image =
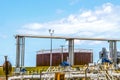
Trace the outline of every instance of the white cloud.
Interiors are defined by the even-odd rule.
[[[83,12],[81,15],[81,17],[89,17],[93,14],[92,13],[91,11],[85,11],[87,12]]]
[[[83,40],[74,40],[74,44],[79,45],[83,44],[85,41]]]
[[[95,13],[99,15],[109,13],[113,12],[117,7],[118,6],[114,6],[114,5],[110,3],[105,3],[107,4],[104,4],[100,7],[96,7]]]
[[[86,38],[89,34],[89,36],[93,36],[94,34],[94,33],[86,31],[82,31],[84,32],[79,32],[78,35],[81,36],[86,36]]]
[[[95,45],[103,43],[102,41],[92,41],[94,42],[90,42],[89,45]]]
[[[119,9],[120,11],[120,6],[116,6],[109,3],[106,3],[99,7],[97,7],[93,10],[86,10],[84,11],[83,9],[82,13],[74,14],[72,14],[67,17],[60,20],[52,21],[44,23],[32,23],[24,25],[23,24],[23,28],[20,30],[19,31],[23,33],[36,34],[42,34],[44,35],[49,34],[48,31],[48,29],[54,29],[55,31],[54,35],[55,34],[60,35],[67,35],[65,36],[73,35],[83,37],[97,37],[114,38],[119,38],[120,26],[119,27],[120,23],[119,24],[120,20],[120,15],[119,17],[120,12]]]

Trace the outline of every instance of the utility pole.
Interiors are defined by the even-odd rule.
[[[51,42],[50,49],[50,68],[52,65],[52,36],[54,32],[54,30],[49,29],[50,37],[51,35],[50,44]]]

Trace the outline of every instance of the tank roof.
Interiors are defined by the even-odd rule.
[[[58,48],[59,49],[52,49],[52,53],[68,53],[68,49],[67,48],[63,48],[63,52],[62,49]],[[74,52],[84,52],[89,53],[87,52],[92,53],[93,53],[93,50],[91,49],[81,49],[77,48],[79,49],[74,49]],[[37,51],[37,54],[43,54],[50,53],[50,50],[46,50],[42,49],[43,50]]]

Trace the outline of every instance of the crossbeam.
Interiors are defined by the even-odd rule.
[[[101,41],[120,41],[120,39],[110,38],[93,38],[79,37],[75,37],[61,36],[52,36],[53,39],[66,39],[70,40],[68,39],[79,40],[88,40]],[[35,38],[51,38],[51,36],[37,35],[25,34],[27,35],[21,34],[19,34],[14,37],[22,37]]]

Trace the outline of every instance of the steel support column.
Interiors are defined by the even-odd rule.
[[[113,55],[114,57],[113,52],[113,48],[114,50],[113,45],[113,41],[109,41],[109,51],[110,55],[109,55],[111,60],[113,61]]]
[[[68,39],[68,44],[69,56],[69,60],[71,65],[74,65],[74,39]]]
[[[25,38],[23,37],[21,37],[21,67],[24,67],[24,63],[25,53]]]
[[[114,51],[113,49],[114,55],[114,60],[113,60],[116,66],[117,62],[117,46],[116,48],[117,44],[116,46],[116,41],[114,41]]]
[[[17,36],[16,39],[16,68],[19,68],[20,66],[23,67],[24,65],[24,61],[25,47],[25,38],[23,37]],[[20,63],[20,59],[21,61],[21,66]]]
[[[16,38],[16,68],[19,68],[20,66],[20,40],[19,36],[14,37]]]
[[[116,46],[116,41],[109,41],[109,45],[110,57],[114,64],[116,64],[117,60],[117,46],[116,48],[117,44]]]

